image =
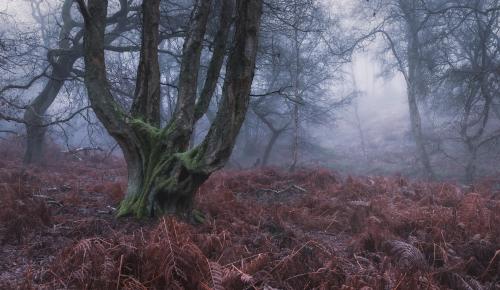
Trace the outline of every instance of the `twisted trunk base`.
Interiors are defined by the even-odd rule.
[[[197,190],[209,176],[209,173],[197,171],[198,165],[195,163],[197,151],[193,150],[183,153],[175,153],[160,147],[145,154],[144,151],[135,158],[131,156],[126,157],[129,172],[128,191],[124,200],[120,203],[117,216],[134,216],[138,218],[160,216],[166,214],[175,214],[184,217],[189,217],[192,210],[195,195]]]

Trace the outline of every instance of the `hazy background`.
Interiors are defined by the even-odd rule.
[[[341,67],[345,74],[342,81],[330,89],[329,94],[334,98],[355,95],[350,104],[336,111],[334,119],[331,123],[305,128],[313,139],[309,141],[316,146],[318,151],[310,152],[308,148],[301,149],[300,164],[304,165],[325,166],[344,172],[359,174],[389,174],[400,173],[410,176],[418,176],[418,171],[414,143],[411,137],[406,89],[406,84],[401,74],[397,71],[387,74],[382,64],[387,55],[380,53],[383,41],[379,35],[373,41],[367,42],[363,49],[357,50],[352,57],[352,62]],[[72,121],[70,131],[62,133],[56,128],[49,129],[58,142],[68,147],[88,146],[89,142],[88,135],[93,135],[92,142],[105,144],[108,149],[114,147],[114,143],[104,131],[97,128],[89,129],[85,122]],[[17,25],[29,27],[34,24],[29,1],[0,0],[0,11],[16,19]],[[345,0],[324,1],[341,17],[347,27],[359,25],[349,16],[354,2]],[[270,165],[288,165],[290,156],[290,138],[286,138],[274,149]],[[235,150],[232,165],[236,164],[240,167],[251,167],[261,152],[253,156],[245,156],[246,152],[240,144]],[[462,174],[457,166],[441,156],[438,167],[448,169],[449,173],[441,175],[450,177]],[[422,118],[425,126],[433,126],[431,119],[422,108]],[[491,166],[487,171],[493,174],[499,170]],[[52,112],[57,111],[57,105],[50,108]],[[435,134],[431,128],[428,133]]]
[[[359,133],[356,124],[355,106],[357,106],[360,124],[365,134],[366,147],[370,147],[388,138],[396,139],[400,137],[404,139],[409,129],[408,115],[405,86],[402,77],[398,74],[381,77],[382,70],[380,61],[377,57],[377,41],[367,46],[364,50],[355,53],[352,63],[345,65],[344,71],[352,73],[359,93],[351,106],[339,111],[336,123],[328,127],[311,128],[313,135],[319,137],[320,145],[340,155],[362,155]],[[31,15],[29,1],[11,0],[1,0],[0,5],[0,10],[16,19],[19,25],[30,26],[34,21]],[[332,88],[332,95],[347,95],[351,93],[353,88],[353,78],[347,77],[343,86],[339,88]],[[343,6],[350,9],[349,1],[330,1],[332,10]],[[74,133],[75,140],[71,140],[74,145],[83,142],[84,137]],[[355,153],[352,145],[360,151]]]

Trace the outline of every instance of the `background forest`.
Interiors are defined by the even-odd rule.
[[[471,182],[475,177],[495,174],[498,157],[499,73],[498,2],[478,1],[318,1],[273,2],[265,3],[255,77],[253,82],[249,108],[229,165],[238,168],[275,165],[286,166],[318,164],[347,172],[370,174],[400,173],[407,176],[431,176],[443,179],[451,178]],[[42,142],[46,135],[69,150],[85,147],[109,151],[118,147],[107,135],[90,109],[83,83],[83,60],[78,41],[82,41],[79,13],[73,4],[56,1],[5,1],[2,14],[2,101],[3,137],[12,133],[27,136],[27,151],[24,158],[27,163],[39,161],[43,150]],[[192,3],[170,2],[162,2],[160,58],[162,120],[168,120],[175,110],[183,37]],[[108,24],[118,30],[107,39],[106,56],[109,77],[113,92],[121,104],[127,107],[133,97],[134,77],[139,53],[140,33],[131,23],[117,28],[117,22]],[[191,141],[194,145],[202,141],[214,116],[222,88],[218,84],[207,112],[197,124]],[[206,74],[214,44],[208,38],[201,55],[201,77]],[[215,36],[217,23],[208,24],[207,38]],[[110,5],[118,10],[119,2]]]

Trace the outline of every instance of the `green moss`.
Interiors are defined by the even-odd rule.
[[[170,135],[172,133],[177,129],[176,123],[174,122],[170,122],[167,126],[162,129],[160,133],[162,137],[166,137]]]
[[[134,129],[151,138],[156,139],[161,138],[162,136],[163,130],[146,122],[139,118],[130,118],[129,123]]]
[[[177,186],[177,180],[173,177],[169,177],[170,169],[172,166],[172,162],[175,162],[175,157],[160,150],[158,146],[154,146],[150,151],[147,161],[143,161],[143,174],[144,178],[141,183],[142,183],[140,192],[125,199],[121,202],[117,213],[118,217],[123,216],[132,215],[138,218],[142,218],[148,216],[153,202],[152,200],[156,193],[170,191]],[[156,215],[161,215],[163,210],[155,206],[154,210]]]
[[[202,224],[205,222],[206,218],[203,212],[200,211],[196,209],[194,209],[191,213],[193,220],[195,223]]]
[[[196,171],[200,169],[201,168],[200,157],[200,151],[198,147],[191,150],[181,153],[174,154],[182,163],[184,167],[190,171]]]
[[[131,215],[140,218],[148,216],[153,209],[155,215],[161,215],[165,209],[161,208],[164,205],[158,205],[156,199],[157,193],[168,193],[177,194],[178,189],[186,186],[182,184],[179,184],[176,176],[172,176],[173,172],[180,163],[190,172],[194,172],[199,171],[202,167],[200,163],[200,150],[197,148],[185,152],[179,153],[172,152],[167,142],[170,134],[175,133],[175,121],[164,128],[159,128],[151,125],[138,118],[128,119],[128,122],[136,133],[140,143],[138,148],[141,152],[142,164],[142,172],[143,180],[140,181],[141,185],[138,193],[129,196],[122,201],[117,212],[117,217]]]
[[[118,119],[123,120],[127,120],[128,116],[124,111],[122,107],[116,102],[112,101],[114,102],[106,103],[106,105],[111,105],[111,112],[114,113],[115,117]]]
[[[147,199],[145,194],[139,194],[141,195],[136,195],[128,197],[121,201],[117,213],[117,217],[132,216],[139,218],[143,218],[148,215],[147,210],[148,206],[147,205]]]

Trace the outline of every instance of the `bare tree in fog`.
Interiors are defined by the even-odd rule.
[[[6,51],[8,50],[5,38],[6,31],[2,30],[0,32],[0,68],[2,68],[5,64],[7,60],[6,59]],[[0,12],[0,21],[5,22],[5,19],[6,15],[2,12]]]
[[[26,96],[14,92],[21,90],[29,90],[39,80],[45,76],[45,71],[38,58],[39,39],[34,31],[21,27],[17,20],[10,15],[2,13],[0,18],[3,24],[0,30],[0,43],[0,69],[2,72],[0,75],[0,120],[5,122],[16,123],[25,123],[19,112],[26,108]],[[17,134],[17,129],[11,126],[12,129],[2,130],[2,132],[8,132]]]
[[[500,137],[500,116],[498,112],[498,106],[500,87],[500,17],[500,8],[498,0],[486,1],[469,1],[465,7],[461,1],[448,1],[440,13],[446,21],[446,43],[442,61],[441,86],[437,87],[432,103],[440,108],[452,121],[452,128],[460,138],[454,139],[460,141],[465,147],[467,154],[463,162],[465,170],[465,182],[472,183],[477,173],[477,162],[480,154],[491,155]]]
[[[258,58],[257,74],[251,101],[252,114],[248,116],[250,121],[245,124],[265,125],[269,132],[267,141],[261,156],[261,165],[268,165],[272,150],[279,139],[290,138],[290,169],[296,167],[300,157],[300,149],[305,145],[314,143],[307,135],[307,126],[314,124],[332,124],[335,111],[347,103],[347,99],[342,96],[338,96],[331,90],[333,82],[340,79],[342,75],[340,66],[348,61],[353,49],[333,49],[335,44],[331,44],[339,41],[345,36],[336,29],[338,25],[335,20],[326,12],[326,7],[318,1],[306,0],[295,1],[270,1],[265,7],[260,52]],[[251,123],[254,116],[257,120]]]
[[[82,83],[83,74],[80,61],[83,55],[83,34],[82,23],[75,13],[74,0],[66,0],[60,6],[49,1],[35,1],[30,3],[32,8],[32,16],[39,26],[39,38],[41,43],[36,39],[29,39],[30,46],[46,56],[38,60],[38,73],[33,72],[31,78],[23,77],[19,79],[7,80],[7,85],[1,90],[4,100],[9,99],[8,106],[12,114],[5,115],[2,119],[26,125],[26,146],[24,160],[26,164],[39,163],[43,155],[43,147],[46,133],[49,126],[64,123],[76,116],[80,116],[90,122],[89,117],[81,113],[90,107],[85,105],[85,100],[77,93]],[[120,0],[119,5],[113,4],[113,10],[106,23],[107,27],[105,38],[105,49],[108,53],[107,58],[110,63],[111,88],[117,95],[120,103],[130,107],[132,97],[126,88],[134,79],[126,72],[132,68],[126,62],[134,62],[135,54],[141,49],[135,41],[135,31],[139,18],[138,12],[140,8],[132,1]],[[190,3],[178,3],[172,4],[168,3],[162,4],[162,32],[160,36],[161,41],[182,37],[185,15]],[[64,94],[71,99],[73,110],[68,109],[66,115],[55,119],[46,112],[54,103],[57,97]],[[39,93],[30,100],[26,101],[30,97],[24,97],[21,101],[16,91],[23,91],[27,95],[31,94],[34,89],[40,89]],[[174,54],[167,49],[160,49],[161,54]],[[69,101],[59,101],[57,105],[69,106]],[[41,2],[51,9],[42,12]],[[174,11],[170,5],[178,6]],[[8,92],[12,97],[5,98]],[[24,114],[22,118],[17,115]],[[124,53],[129,53],[128,58]],[[39,88],[38,83],[43,87]],[[50,20],[53,16],[55,20]]]
[[[57,123],[66,122],[86,108],[80,108],[66,117],[55,120],[48,120],[47,111],[61,91],[66,81],[75,79],[78,73],[74,69],[74,65],[82,55],[82,39],[83,35],[82,24],[73,18],[71,14],[74,0],[65,0],[61,7],[56,7],[61,11],[60,15],[61,25],[56,24],[52,25],[47,24],[42,16],[39,3],[43,1],[37,1],[38,5],[32,4],[34,19],[39,22],[43,44],[50,46],[50,36],[59,34],[55,49],[42,45],[37,48],[43,50],[47,49],[45,69],[39,74],[30,79],[26,85],[8,85],[3,88],[2,93],[15,89],[31,89],[33,84],[41,79],[45,80],[41,91],[27,105],[21,104],[16,100],[9,104],[15,108],[24,112],[23,118],[13,118],[9,120],[24,124],[26,128],[26,146],[24,160],[25,164],[41,162],[43,154],[43,148],[47,127]],[[129,4],[120,6],[123,8],[108,18],[108,25],[113,28],[108,34],[106,41],[108,45],[133,23],[133,19],[127,18]],[[125,0],[121,3],[127,4]]]
[[[398,70],[403,76],[406,83],[408,103],[409,107],[411,130],[416,146],[418,158],[423,168],[425,176],[430,179],[436,178],[426,146],[426,141],[422,127],[421,113],[418,104],[421,100],[426,98],[427,92],[427,77],[429,73],[427,53],[433,49],[432,44],[436,41],[433,38],[433,27],[435,24],[435,20],[425,9],[424,2],[409,0],[381,0],[379,1],[370,1],[370,14],[381,17],[382,21],[380,27],[375,31],[382,34],[386,41],[387,49],[392,55],[394,59],[394,68]]]

